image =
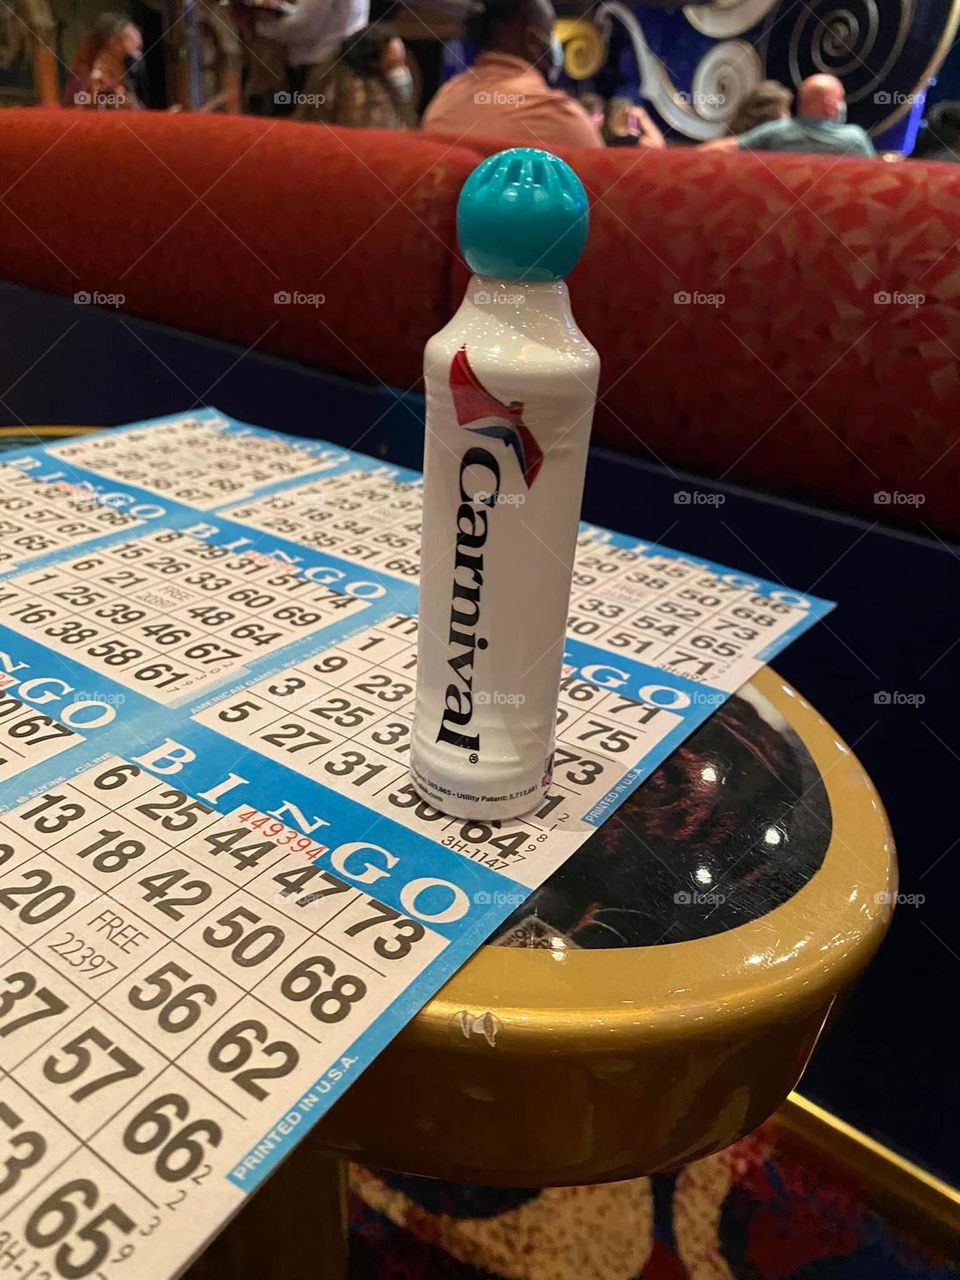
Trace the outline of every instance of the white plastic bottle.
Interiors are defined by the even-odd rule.
[[[599,366],[598,354],[575,325],[564,277],[578,260],[587,234],[588,204],[584,189],[569,166],[547,152],[520,147],[489,157],[467,179],[457,209],[460,245],[474,274],[454,319],[428,342],[424,356],[427,405],[417,701],[411,755],[413,783],[428,802],[455,816],[488,819],[515,817],[537,808],[549,785],[571,576]]]

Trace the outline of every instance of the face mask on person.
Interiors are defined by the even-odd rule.
[[[387,78],[397,93],[404,101],[408,102],[413,98],[414,82],[412,74],[408,67],[404,66],[394,68],[387,73]]]
[[[564,53],[562,44],[557,36],[553,34],[551,40],[549,63],[546,78],[550,84],[556,83],[562,69],[564,61]]]
[[[847,120],[847,105],[845,101],[838,104],[834,122],[838,124],[844,124]]]

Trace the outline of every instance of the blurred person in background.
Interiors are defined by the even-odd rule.
[[[736,139],[763,124],[789,118],[793,102],[793,93],[777,81],[768,80],[759,82],[739,100],[728,122],[728,135],[702,144],[699,149],[735,149]]]
[[[960,102],[952,101],[945,101],[934,105],[922,125],[910,158],[955,163],[960,160]]]
[[[555,13],[550,0],[475,0],[466,22],[466,38],[480,50],[474,65],[444,83],[426,108],[421,125],[425,130],[462,136],[469,134],[503,137],[518,145],[549,148],[584,147],[596,148],[603,145],[599,132],[582,105],[563,92],[551,87],[563,64],[563,50],[553,32]]]
[[[605,108],[605,101],[599,94],[592,92],[587,92],[579,95],[578,101],[583,108],[598,131],[602,131],[604,122]]]
[[[404,43],[393,28],[385,23],[374,23],[345,41],[340,56],[326,74],[315,80],[311,77],[304,89],[304,100],[296,112],[296,119],[344,126],[389,129],[405,129],[414,126],[414,80],[408,65]],[[311,95],[309,87],[316,83],[316,96]]]
[[[735,137],[746,133],[760,125],[773,121],[789,118],[793,103],[793,92],[777,81],[767,80],[759,82],[740,99],[728,123],[729,133]]]
[[[61,97],[61,105],[96,110],[120,109],[135,110],[144,107],[135,87],[135,79],[141,66],[143,54],[142,36],[140,30],[127,15],[115,12],[105,12],[98,18],[90,31],[81,39]]]
[[[318,92],[317,85],[338,59],[346,41],[368,25],[370,12],[370,0],[299,0],[295,8],[284,16],[268,15],[261,19],[257,29],[259,34],[280,43],[285,51],[287,64],[291,71],[291,81],[296,91],[314,95]]]
[[[803,80],[797,90],[797,117],[786,116],[765,122],[736,137],[719,139],[707,145],[712,149],[831,154],[842,156],[874,157],[876,153],[867,133],[860,126],[846,123],[846,100],[842,83],[835,76],[818,74]]]
[[[618,147],[643,145],[652,148],[664,148],[665,142],[662,134],[643,107],[635,104],[625,97],[614,97],[607,102],[604,113],[602,136],[607,147]]]

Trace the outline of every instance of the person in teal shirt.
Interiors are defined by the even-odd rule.
[[[860,126],[846,123],[846,105],[844,87],[836,77],[819,73],[803,81],[797,89],[797,117],[787,116],[763,123],[736,137],[724,138],[704,144],[704,149],[813,153],[870,157],[876,156],[875,150],[867,134]]]

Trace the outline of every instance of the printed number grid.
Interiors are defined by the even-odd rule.
[[[659,553],[656,548],[627,549],[608,544],[587,531],[578,542],[567,634],[573,637],[670,672],[731,691],[744,682],[755,667],[754,653],[804,618],[806,609],[790,603],[794,594],[784,591],[782,600],[756,593],[759,585],[734,574],[725,579],[697,564]],[[422,490],[418,484],[400,482],[373,471],[355,470],[288,489],[228,511],[231,518],[318,549],[328,550],[395,576],[412,579],[418,577]]]
[[[8,780],[84,741],[83,734],[16,698],[0,691],[0,782]]]
[[[769,596],[757,593],[758,584],[733,573],[723,577],[690,561],[637,549],[624,549],[596,540],[588,533],[581,537],[576,555],[567,632],[571,637],[674,674],[732,693],[757,669],[757,653],[807,616],[807,609],[791,603],[797,596],[788,591]]]
[[[342,1056],[355,1038],[447,944],[438,934],[311,863],[325,848],[265,814],[239,809],[224,815],[115,756],[5,814],[0,827],[0,1058],[0,1132],[14,1152],[0,1172],[5,1220],[28,1246],[47,1247],[44,1214],[59,1194],[86,1212],[110,1202],[106,1237],[87,1236],[94,1247],[55,1259],[52,1274],[77,1278],[95,1274],[108,1255],[126,1259],[185,1203],[210,1193],[292,1097],[300,1097],[325,1073],[350,1070],[351,1060]],[[90,1183],[83,1196],[74,1190],[77,1176]]]
[[[358,563],[411,582],[419,577],[422,494],[419,482],[397,481],[376,471],[352,470],[336,476],[297,486],[223,512],[225,516],[264,531],[288,538],[314,549],[329,551]]]
[[[273,651],[368,607],[363,600],[308,580],[274,559],[226,550],[174,530],[140,536],[96,553],[0,580],[0,608],[7,623],[59,653],[165,704],[242,666],[265,650]]]
[[[261,487],[337,465],[346,455],[333,449],[320,451],[306,441],[299,443],[288,438],[229,431],[227,422],[188,417],[122,433],[99,434],[48,447],[47,453],[113,480],[126,482],[168,498],[206,510],[255,492]]]
[[[75,546],[126,527],[133,528],[141,522],[97,501],[74,485],[40,482],[7,463],[0,466],[0,572],[10,571],[22,562],[44,554]]]
[[[264,679],[206,708],[193,718],[204,725],[346,795],[465,856],[530,887],[541,880],[547,867],[559,864],[572,848],[567,835],[582,843],[584,815],[681,721],[679,716],[661,707],[647,706],[566,675],[562,681],[552,787],[537,813],[521,820],[481,822],[451,818],[422,800],[410,781],[408,767],[415,687],[417,620],[398,614],[309,659]]]

